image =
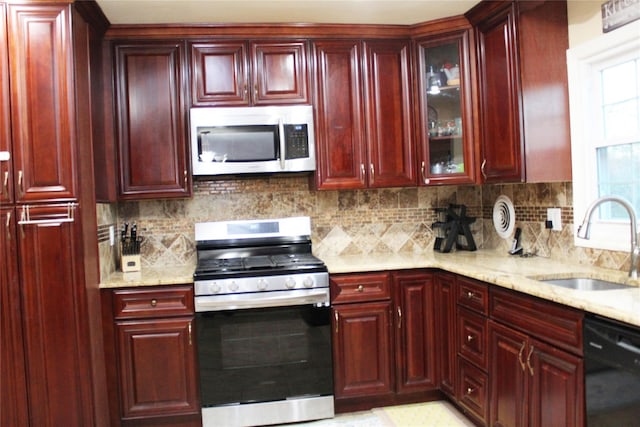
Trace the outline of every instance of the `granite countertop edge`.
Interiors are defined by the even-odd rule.
[[[536,256],[527,258],[514,256],[491,250],[479,250],[471,252],[460,251],[444,254],[434,252],[425,254],[365,254],[330,257],[321,257],[331,274],[431,268],[443,270],[534,296],[640,327],[640,281],[633,281],[628,278],[627,272],[559,261]],[[99,285],[103,289],[131,287],[192,284],[195,265],[186,266],[143,267],[142,271],[130,273],[114,272]],[[589,277],[634,285],[626,289],[602,291],[583,291],[568,289],[544,283],[539,280],[573,277],[573,276]]]

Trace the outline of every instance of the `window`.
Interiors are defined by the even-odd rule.
[[[588,207],[596,199],[603,196],[618,196],[627,200],[635,207],[636,215],[640,214],[640,22],[634,22],[567,51],[571,118],[574,224],[579,226]],[[592,217],[591,240],[575,239],[575,245],[606,249],[628,251],[630,247],[629,215],[621,205],[609,202],[600,205]]]

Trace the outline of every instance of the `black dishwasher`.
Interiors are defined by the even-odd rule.
[[[640,425],[640,329],[634,327],[598,317],[587,317],[584,322],[585,391],[586,398],[587,427],[610,427],[635,426]]]

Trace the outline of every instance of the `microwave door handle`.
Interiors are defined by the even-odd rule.
[[[284,124],[282,118],[279,118],[278,123],[279,128],[280,150],[280,166],[283,171],[285,168],[285,143]]]

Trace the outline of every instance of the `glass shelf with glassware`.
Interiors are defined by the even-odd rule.
[[[473,183],[473,170],[470,166],[473,151],[467,146],[471,143],[467,137],[468,131],[464,117],[469,117],[468,108],[471,104],[467,99],[466,85],[469,79],[467,69],[468,44],[467,33],[461,32],[457,34],[440,37],[431,37],[419,43],[420,61],[420,70],[423,77],[421,84],[422,113],[424,117],[420,163],[423,176],[423,184],[466,183]]]

